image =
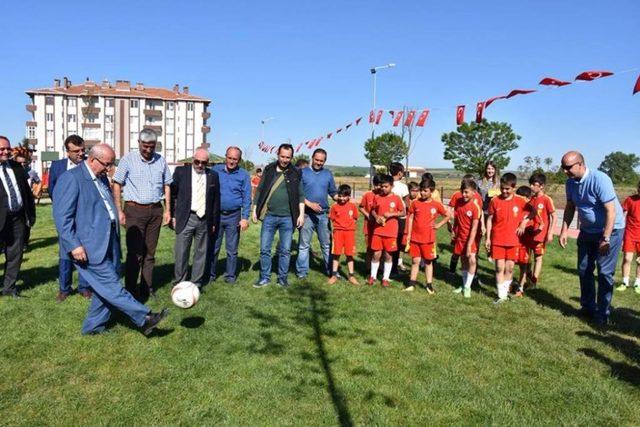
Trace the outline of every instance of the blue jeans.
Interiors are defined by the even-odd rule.
[[[305,220],[302,228],[299,233],[299,241],[298,256],[296,264],[297,275],[301,277],[307,277],[309,270],[309,255],[311,243],[314,231],[317,233],[325,266],[325,272],[327,275],[331,273],[330,259],[331,237],[328,215],[325,213],[318,214],[310,213],[305,215]]]
[[[220,217],[220,221],[216,228],[214,239],[214,246],[210,272],[212,278],[216,278],[216,266],[223,239],[225,239],[226,259],[226,269],[225,278],[228,280],[236,280],[236,272],[237,260],[240,232],[240,228],[239,223],[241,219],[241,209],[237,211],[227,215],[221,213]]]
[[[610,308],[613,291],[615,269],[623,238],[623,229],[615,229],[610,238],[610,249],[607,255],[600,255],[598,249],[602,233],[592,233],[580,232],[577,242],[578,248],[578,269],[580,281],[581,293],[580,302],[583,309],[594,314],[596,319],[600,321],[607,321],[610,314]],[[597,301],[596,296],[594,270],[597,265],[598,271],[598,278]]]
[[[71,259],[67,259],[61,258],[59,261],[59,288],[60,292],[67,294],[71,294],[72,290],[72,282],[73,262]],[[81,275],[79,275],[78,286],[78,291],[82,292],[83,291],[90,290],[89,284],[87,282]]]
[[[270,215],[266,215],[263,221],[260,238],[260,262],[261,266],[260,277],[260,281],[270,281],[272,264],[271,253],[271,249],[276,231],[279,233],[279,243],[278,250],[279,254],[278,269],[278,280],[286,282],[290,261],[290,253],[292,238],[294,227],[290,216],[282,217]]]

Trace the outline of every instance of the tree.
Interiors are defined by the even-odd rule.
[[[365,156],[371,164],[375,165],[388,166],[393,162],[400,162],[408,153],[408,148],[401,136],[391,132],[386,132],[374,138],[369,138],[365,143]]]
[[[251,161],[246,159],[242,159],[239,163],[240,167],[246,170],[250,173],[254,170],[255,166],[255,164]]]
[[[309,163],[310,163],[310,159],[309,155],[302,153],[295,155],[292,159],[291,163],[294,165],[297,164],[298,161],[303,160]]]
[[[606,156],[598,168],[601,171],[607,174],[612,180],[614,184],[627,183],[635,185],[638,179],[638,174],[633,170],[640,165],[640,158],[632,153],[627,154],[620,151],[610,153]]]
[[[455,132],[446,133],[442,135],[441,139],[445,146],[444,159],[452,161],[456,170],[483,175],[485,163],[491,159],[499,169],[504,169],[511,161],[507,154],[518,147],[517,141],[522,138],[513,132],[510,124],[501,122],[489,122],[483,119],[481,123],[470,122],[461,124]]]
[[[526,156],[523,158],[524,164],[519,166],[518,170],[523,177],[528,177],[534,173],[543,173],[544,171],[541,166],[542,159],[538,156],[533,157],[531,156]],[[545,162],[550,159],[548,157]]]

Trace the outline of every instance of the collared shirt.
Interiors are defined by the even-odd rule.
[[[566,180],[566,191],[567,201],[571,201],[575,204],[580,222],[580,230],[589,233],[603,233],[606,220],[606,211],[604,204],[613,201],[615,206],[615,216],[614,229],[623,229],[625,224],[621,206],[614,189],[613,184],[609,176],[602,172],[597,170],[593,171],[587,168],[584,176],[578,181],[571,179]]]
[[[101,180],[97,178],[87,162],[85,160],[85,165],[92,179],[92,180],[98,191],[109,214],[109,216],[112,222],[116,222],[115,209],[115,205],[112,206],[113,200],[105,184]]]
[[[66,170],[69,170],[74,168],[79,164],[73,163],[68,157],[67,159],[67,166]]]
[[[172,176],[165,160],[160,154],[154,153],[151,160],[145,160],[138,151],[126,154],[120,161],[115,174],[114,173],[113,181],[123,186],[123,196],[125,201],[132,201],[141,204],[150,204],[160,202],[164,197],[164,186],[172,183]]]
[[[206,173],[204,172],[198,173],[195,168],[191,167],[192,186],[191,203],[191,211],[196,212],[201,208],[206,209]],[[205,206],[202,207],[198,205],[198,196],[199,192],[204,193],[204,200]]]
[[[225,164],[217,164],[213,166],[212,170],[218,173],[221,194],[220,207],[221,211],[232,211],[242,209],[241,215],[243,219],[248,219],[251,206],[251,180],[247,171],[242,168],[237,168],[231,171],[228,171]]]
[[[10,211],[15,212],[21,209],[23,205],[23,203],[21,195],[13,169],[8,161],[0,165],[0,168],[6,168],[8,174],[16,194],[17,202],[17,206],[11,206],[11,200],[9,188],[6,179],[4,172],[0,170],[0,177],[7,196],[7,201]]]
[[[337,189],[335,183],[333,175],[330,170],[323,168],[319,170],[315,170],[311,167],[302,169],[302,181],[305,198],[310,201],[318,204],[322,207],[323,211],[327,211],[329,207],[327,199],[328,196],[334,197],[337,193]]]

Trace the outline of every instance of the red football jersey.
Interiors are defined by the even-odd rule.
[[[454,209],[454,214],[455,222],[454,227],[456,240],[468,241],[471,231],[474,219],[480,220],[482,211],[481,205],[476,198],[471,199],[466,203],[462,197],[458,197]],[[478,233],[480,229],[480,225],[478,225]]]
[[[433,227],[438,216],[447,214],[446,208],[439,202],[432,199],[428,201],[416,200],[412,202],[408,213],[413,216],[412,229],[410,238],[411,242],[426,244],[436,242],[436,231]]]
[[[526,211],[527,213],[531,211],[531,207],[525,198],[514,194],[511,198],[505,199],[500,196],[491,199],[488,212],[492,217],[491,243],[494,245],[510,247],[519,245],[519,238],[516,233],[517,228],[523,219],[523,212]]]
[[[533,211],[537,213],[533,224],[534,230],[532,236],[533,241],[538,242],[545,242],[549,227],[549,215],[555,212],[555,208],[552,198],[545,194],[543,194],[532,197],[529,203]]]
[[[457,201],[462,198],[462,192],[458,190],[453,193],[451,197],[448,205],[453,208],[455,208]],[[473,198],[482,206],[483,201],[481,195],[476,191],[474,194]]]
[[[626,218],[625,239],[632,241],[640,241],[640,195],[634,195],[626,198],[623,203],[623,211],[627,212]]]
[[[363,194],[360,202],[359,207],[363,208],[365,211],[370,212],[373,204],[373,201],[376,195],[373,191],[368,191]],[[364,234],[368,234],[369,230],[369,224],[365,217],[363,225],[363,230]]]
[[[333,230],[356,230],[356,224],[359,212],[355,204],[348,202],[343,205],[336,203],[332,205],[329,214],[329,218],[332,222]]]
[[[404,205],[400,197],[392,193],[386,196],[382,195],[377,195],[375,196],[371,210],[376,212],[377,216],[382,216],[388,212],[398,212],[402,213]],[[391,217],[386,220],[384,224],[375,224],[373,234],[376,235],[386,237],[397,237],[398,233],[398,217]]]

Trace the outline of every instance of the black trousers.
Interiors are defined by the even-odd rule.
[[[23,252],[25,239],[27,228],[24,210],[14,214],[7,214],[4,226],[0,232],[0,245],[4,245],[5,259],[3,289],[2,293],[6,295],[16,292],[16,284],[18,275],[23,257]]]

